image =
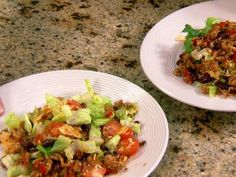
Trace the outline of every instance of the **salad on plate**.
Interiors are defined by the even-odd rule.
[[[21,116],[11,112],[4,118],[4,122],[7,128],[0,132],[0,143],[4,153],[1,159],[1,166],[7,170],[7,177],[78,177],[102,177],[110,174],[114,174],[126,168],[126,164],[129,158],[137,153],[143,143],[138,140],[137,136],[141,131],[141,124],[134,119],[138,111],[138,106],[136,103],[119,100],[113,103],[111,99],[105,96],[102,96],[95,93],[90,82],[87,80],[85,81],[87,92],[83,94],[65,98],[46,94],[46,104],[41,107],[37,107],[31,112]]]
[[[226,97],[232,95],[236,96],[236,22],[227,20],[225,21],[221,21],[218,19],[213,17],[209,17],[206,21],[205,27],[200,29],[195,29],[190,24],[186,24],[183,32],[188,34],[183,38],[177,38],[184,42],[184,51],[181,53],[177,62],[177,66],[174,71],[174,75],[181,77],[185,82],[189,84],[193,84],[198,85],[203,94],[208,94],[209,96],[222,95]]]

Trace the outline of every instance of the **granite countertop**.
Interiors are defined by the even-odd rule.
[[[160,164],[152,173],[150,177],[183,177],[187,176],[196,177],[236,177],[236,128],[235,130],[236,116],[234,113],[228,113],[209,111],[193,107],[179,102],[169,97],[156,88],[147,78],[144,74],[141,68],[139,58],[139,51],[141,43],[148,30],[162,18],[179,9],[205,0],[96,0],[0,0],[0,85],[4,84],[18,78],[32,74],[51,70],[66,69],[80,69],[100,71],[112,74],[129,80],[138,85],[150,93],[159,103],[166,114],[169,124],[170,136],[168,147],[164,157]]]

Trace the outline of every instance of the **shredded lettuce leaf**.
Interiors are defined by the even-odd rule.
[[[96,119],[92,121],[93,125],[97,127],[103,126],[104,125],[110,121],[112,119],[106,118],[102,118],[100,119]]]
[[[55,116],[61,112],[61,105],[62,107],[61,103],[62,104],[60,100],[56,97],[52,95],[48,94],[46,94],[46,103],[51,110],[52,108],[53,115]]]
[[[56,121],[65,122],[70,118],[72,117],[72,112],[69,105],[63,105],[61,108],[61,112],[56,115],[52,118],[52,121]]]
[[[8,168],[7,173],[7,177],[19,177],[21,175],[28,175],[29,173],[29,169],[25,167],[22,165],[18,165],[16,166],[10,166],[12,167]]]
[[[69,138],[62,135],[61,134],[55,142],[51,150],[53,152],[58,152],[63,151],[71,144],[72,140]]]
[[[90,81],[87,79],[86,78],[85,83],[87,91],[90,95],[94,95],[95,92],[94,91]]]
[[[31,131],[32,135],[40,134],[43,133],[45,126],[46,125],[42,123],[44,122],[36,122],[33,124],[32,133]]]
[[[104,117],[105,111],[104,106],[102,104],[98,104],[91,103],[87,105],[89,106],[87,107],[91,110],[91,114],[90,114],[93,120],[94,119],[100,119]]]
[[[134,120],[132,118],[128,118],[130,119],[120,120],[121,125],[129,127],[135,132],[133,133],[140,134],[141,130],[141,126],[140,123],[136,123],[132,121]]]
[[[76,111],[75,110],[72,114],[72,117],[67,120],[67,124],[74,125],[90,124],[92,121],[92,119],[90,115],[91,114],[91,110],[88,108],[82,108],[84,109],[80,109]]]
[[[206,34],[212,29],[213,25],[219,22],[219,19],[213,17],[209,17],[209,19],[208,17],[205,23],[205,27],[201,29],[194,29],[191,25],[187,24],[186,23],[185,27],[182,32],[188,33],[187,34],[186,39],[184,43],[184,48],[185,52],[190,53],[193,51],[192,40],[194,37],[198,37],[202,36]]]
[[[24,114],[24,128],[30,135],[32,131],[32,127],[33,128],[28,115],[26,114]]]
[[[3,163],[5,167],[10,168],[12,166],[17,164],[18,160],[20,160],[21,157],[20,154],[16,153],[18,154],[8,154],[1,159],[2,164]]]
[[[115,115],[118,119],[122,120],[130,118],[127,116],[127,110],[126,109],[122,107],[123,108],[119,108],[119,109],[115,111]]]
[[[96,145],[96,142],[91,140],[84,141],[80,140],[76,140],[75,142],[76,146],[76,149],[80,150],[82,152],[91,154],[92,153],[96,153],[101,151],[100,147]]]
[[[36,148],[37,150],[43,154],[45,154],[43,155],[47,158],[52,152],[51,149],[53,148],[49,147],[43,147],[42,145],[38,145]]]
[[[100,127],[96,127],[92,125],[89,132],[89,140],[94,141],[95,141],[96,145],[102,145],[100,144],[104,143],[104,139],[102,137],[101,129]]]
[[[11,129],[18,128],[19,128],[20,122],[22,121],[18,116],[17,118],[16,114],[11,112],[12,113],[10,113],[5,117],[4,121],[5,125]]]
[[[119,142],[120,142],[121,137],[118,135],[116,135],[112,137],[105,145],[111,152],[115,151]]]
[[[209,92],[208,93],[209,97],[213,97],[216,96],[217,88],[214,84],[213,86],[209,86]]]

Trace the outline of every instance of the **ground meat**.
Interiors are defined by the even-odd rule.
[[[104,166],[108,169],[112,171],[113,173],[117,173],[119,171],[124,168],[127,160],[127,157],[118,156],[114,156],[109,154],[110,155],[105,155],[104,160]]]
[[[61,162],[60,163],[60,167],[64,167],[65,165],[64,159],[61,154],[57,153],[54,153],[51,157],[50,155],[50,159],[57,161]]]
[[[19,140],[13,136],[13,134],[9,132],[4,131],[0,133],[0,142],[3,148],[4,152],[8,154],[20,152],[21,148],[21,146]]]

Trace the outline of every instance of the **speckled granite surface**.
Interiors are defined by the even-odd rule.
[[[52,70],[65,69],[83,69],[101,71],[125,78],[140,86],[150,93],[159,103],[166,114],[169,123],[170,137],[168,148],[164,157],[160,164],[151,175],[151,177],[183,177],[187,176],[196,177],[231,177],[236,176],[236,114],[207,111],[189,106],[174,100],[161,92],[150,83],[142,71],[139,61],[139,49],[142,41],[145,35],[152,26],[162,18],[176,10],[203,0],[111,0],[0,0],[0,85],[21,77],[40,72]]]

